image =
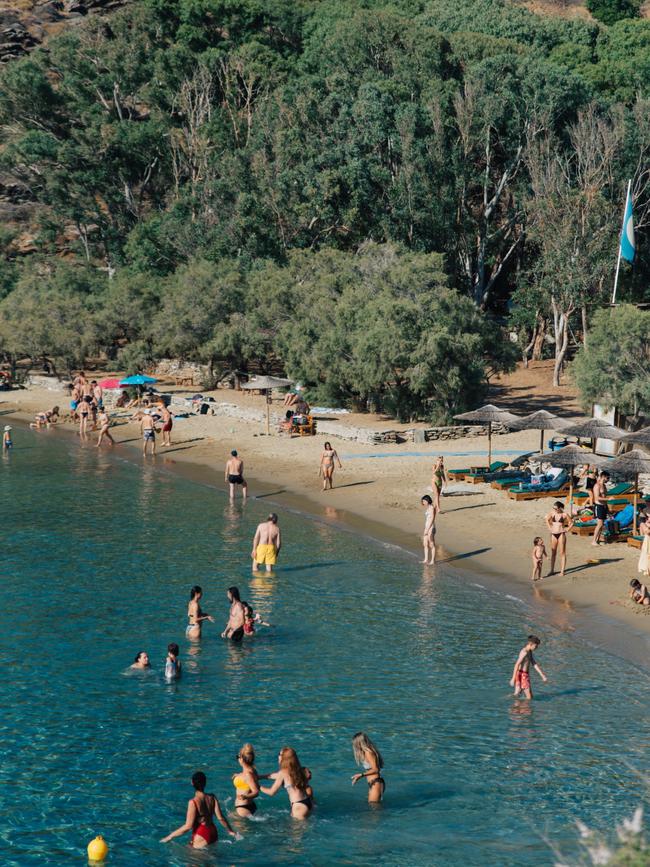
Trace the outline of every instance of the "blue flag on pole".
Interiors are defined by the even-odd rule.
[[[635,241],[632,200],[631,192],[628,192],[624,215],[620,241],[620,256],[632,264],[635,256]]]

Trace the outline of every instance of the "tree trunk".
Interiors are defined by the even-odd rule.
[[[560,387],[560,380],[568,347],[569,333],[568,324],[570,315],[573,310],[561,310],[554,297],[552,303],[555,344],[555,361],[553,375],[553,387]]]
[[[581,310],[582,325],[583,339],[583,345],[586,351],[588,347],[588,330],[587,307],[583,303]]]
[[[531,360],[538,361],[542,359],[543,348],[547,331],[548,322],[547,322],[546,318],[540,315],[538,321],[536,337],[532,351]]]

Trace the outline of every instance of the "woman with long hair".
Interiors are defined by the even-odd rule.
[[[188,832],[192,832],[190,843],[193,848],[201,849],[218,842],[218,832],[213,818],[215,816],[232,837],[238,837],[222,813],[219,803],[215,795],[205,793],[206,777],[202,771],[197,771],[192,777],[192,784],[195,790],[194,796],[188,803],[185,823],[160,841],[165,843]]]
[[[352,745],[354,757],[357,764],[363,766],[365,772],[353,774],[351,783],[355,785],[360,779],[365,778],[368,785],[368,803],[379,803],[382,799],[386,785],[381,773],[384,763],[380,752],[368,735],[363,732],[358,732],[353,736]]]
[[[441,455],[436,458],[432,468],[432,481],[431,485],[434,498],[434,504],[436,513],[441,513],[441,495],[443,487],[448,483],[448,478],[447,471],[444,464],[444,457]]]
[[[321,456],[320,471],[323,481],[323,491],[330,489],[331,490],[333,486],[333,477],[335,460],[338,464],[338,468],[343,468],[336,450],[332,448],[331,444],[329,441],[324,444],[324,448]]]
[[[232,777],[236,791],[235,806],[238,815],[249,819],[258,809],[254,799],[259,795],[260,790],[258,774],[254,764],[255,760],[255,755],[253,747],[249,742],[242,746],[237,757],[241,770]]]
[[[214,623],[214,618],[201,610],[200,603],[202,596],[202,588],[196,585],[191,588],[190,597],[190,601],[188,605],[188,624],[186,630],[186,636],[191,639],[197,639],[201,637],[202,621],[207,620]]]
[[[287,747],[283,747],[278,756],[279,771],[264,776],[274,780],[273,786],[269,787],[262,786],[260,790],[266,795],[274,796],[281,787],[285,788],[289,797],[291,817],[301,820],[308,818],[313,808],[313,802],[307,769],[302,767],[294,749]]]

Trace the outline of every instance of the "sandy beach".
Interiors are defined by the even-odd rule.
[[[269,503],[310,513],[321,520],[337,524],[402,547],[421,557],[420,536],[423,518],[419,497],[430,491],[432,459],[444,453],[449,470],[485,462],[486,437],[473,437],[441,442],[368,445],[318,434],[314,437],[290,438],[273,432],[266,437],[264,425],[222,415],[215,404],[215,415],[197,415],[174,421],[172,448],[159,448],[155,461],[161,468],[182,472],[225,488],[223,469],[230,450],[235,447],[244,460],[250,495],[267,498]],[[581,617],[591,622],[590,635],[643,665],[650,641],[650,609],[633,606],[627,599],[629,580],[637,575],[638,551],[620,542],[593,548],[590,539],[569,535],[567,575],[546,578],[534,585],[530,582],[532,539],[540,534],[550,548],[544,518],[554,500],[550,498],[516,503],[484,483],[473,486],[451,482],[437,522],[438,562],[482,576],[483,582],[547,606],[554,621],[571,630]],[[3,395],[0,412],[25,422],[32,421],[34,412],[68,403],[63,394],[32,387]],[[504,459],[539,448],[539,431],[522,431],[493,437],[495,457]],[[344,467],[336,471],[334,490],[322,493],[318,470],[323,443],[330,437]],[[117,424],[111,429],[120,449],[128,449],[133,458],[139,457],[140,431],[124,412],[113,416]],[[264,410],[263,397],[229,390],[211,392],[217,402],[237,403],[248,409]],[[395,429],[397,423],[374,416],[346,414],[344,424],[377,429]],[[75,427],[68,421],[40,435],[75,434]],[[282,409],[280,401],[273,401],[275,413]],[[94,435],[83,447],[94,448]]]

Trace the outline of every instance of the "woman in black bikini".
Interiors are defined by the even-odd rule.
[[[549,576],[555,574],[555,563],[558,553],[560,557],[560,575],[564,576],[566,565],[566,543],[567,535],[573,525],[573,520],[564,511],[564,505],[559,501],[554,504],[553,511],[547,515],[545,519],[551,535],[551,552]]]
[[[233,783],[236,789],[235,808],[238,814],[242,817],[249,818],[254,815],[257,810],[257,805],[254,800],[259,794],[260,790],[258,774],[254,765],[255,755],[253,747],[250,743],[245,743],[236,756],[242,770],[238,773],[233,775]]]
[[[294,749],[283,746],[278,757],[280,769],[276,772],[263,777],[275,780],[271,787],[261,787],[261,792],[272,797],[283,786],[286,790],[290,802],[291,816],[296,819],[303,820],[309,816],[313,808],[313,802],[306,768],[302,767]]]
[[[353,736],[352,745],[355,760],[358,765],[363,765],[364,773],[357,773],[352,776],[352,784],[355,785],[360,779],[365,778],[368,785],[368,803],[377,803],[382,800],[386,785],[381,773],[384,764],[381,754],[368,735],[363,732],[359,732]]]

